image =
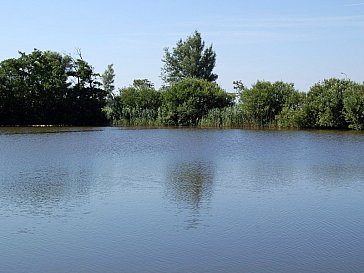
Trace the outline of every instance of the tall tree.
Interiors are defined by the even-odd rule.
[[[102,109],[105,114],[108,120],[110,120],[110,121],[115,119],[115,113],[113,109],[115,108],[115,101],[114,99],[115,97],[113,92],[115,88],[114,83],[115,73],[113,68],[113,64],[109,64],[105,71],[104,72],[101,76],[101,77],[103,88],[106,94],[106,106]]]
[[[168,48],[165,48],[165,52],[162,61],[164,65],[162,69],[162,78],[166,84],[170,84],[185,78],[197,78],[206,80],[211,82],[216,80],[218,77],[213,71],[216,61],[216,54],[211,45],[207,48],[205,48],[205,42],[202,40],[201,35],[198,31],[196,31],[184,41],[180,39],[170,53]]]
[[[110,100],[114,97],[113,92],[115,88],[114,83],[115,73],[113,68],[113,64],[109,64],[107,68],[104,72],[101,77],[102,78],[102,82],[104,89],[107,93],[108,100]]]

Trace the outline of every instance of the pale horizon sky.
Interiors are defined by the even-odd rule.
[[[96,72],[102,73],[110,63],[114,64],[117,88],[130,85],[134,79],[149,79],[159,88],[162,82],[160,77],[164,47],[172,48],[180,38],[184,39],[196,30],[200,31],[207,46],[211,44],[218,55],[215,71],[219,76],[217,82],[228,91],[233,91],[233,80],[240,80],[249,87],[258,80],[293,82],[300,91],[307,91],[313,84],[326,78],[335,77],[342,78],[346,74],[351,80],[364,82],[364,1],[346,0],[267,1],[259,0],[252,1],[238,0],[225,1],[203,0],[168,1],[164,0],[147,1],[139,0],[105,0],[101,1],[85,0],[72,1],[20,0],[2,1],[0,13],[0,31],[2,39],[0,46],[0,60],[18,57],[18,51],[29,53],[34,49],[58,51],[62,53],[75,54],[77,48],[81,49],[85,60],[95,67]]]

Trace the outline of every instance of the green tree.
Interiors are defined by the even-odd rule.
[[[112,99],[114,96],[113,92],[115,88],[114,84],[115,74],[113,67],[113,64],[109,64],[107,68],[101,76],[102,82],[103,87],[107,94],[108,98],[108,100],[112,100]]]
[[[120,89],[120,95],[115,97],[115,104],[113,110],[116,116],[116,120],[125,120],[130,125],[138,125],[135,123],[144,124],[150,122],[155,123],[158,116],[159,109],[162,102],[161,93],[155,89],[153,84],[147,79],[143,79],[141,80],[135,80],[131,86],[124,88]]]
[[[106,94],[106,105],[103,109],[103,111],[106,115],[107,119],[111,121],[115,119],[115,114],[113,110],[115,101],[114,98],[114,91],[115,87],[114,85],[115,73],[113,68],[113,64],[109,64],[107,68],[101,76],[101,77],[103,88]]]
[[[276,117],[278,127],[287,128],[299,128],[304,127],[305,120],[304,107],[306,100],[307,95],[303,92],[299,92],[295,90],[289,94],[288,93],[286,97],[280,113]]]
[[[105,101],[105,96],[104,91],[100,89],[96,74],[88,63],[81,59],[75,60],[69,56],[50,51],[42,51],[35,49],[32,53],[28,54],[20,52],[20,57],[1,61],[0,66],[0,122],[4,125],[54,124],[84,125],[89,124],[101,124],[104,120],[101,110]]]
[[[359,84],[355,83],[350,86],[345,93],[344,100],[344,113],[345,119],[350,129],[360,130],[364,130],[364,84]]]
[[[215,83],[209,82],[205,80],[193,78],[186,78],[169,87],[163,91],[163,97],[162,116],[165,124],[172,125],[181,125],[185,126],[192,125],[197,125],[203,116],[207,114],[210,109],[217,108],[223,108],[232,105],[233,97],[232,95],[228,94]]]
[[[157,111],[161,104],[161,97],[160,92],[156,91],[153,84],[148,80],[144,79],[142,80],[134,80],[132,85],[126,88],[122,88],[120,91],[120,100],[124,108],[128,108],[138,110],[153,109]]]
[[[69,98],[68,111],[71,115],[66,118],[71,124],[80,125],[95,125],[106,124],[106,117],[103,110],[105,106],[107,94],[105,90],[101,89],[100,75],[94,71],[94,68],[86,61],[83,58],[80,51],[78,51],[78,58],[72,60],[72,69],[69,73],[69,80],[73,83],[70,89]]]
[[[182,39],[178,41],[175,48],[174,47],[170,53],[168,48],[165,48],[164,56],[162,60],[164,64],[162,71],[162,78],[166,84],[170,84],[185,78],[197,78],[209,81],[215,81],[218,77],[213,71],[216,61],[216,54],[212,48],[212,45],[205,49],[205,42],[202,41],[201,34],[196,30],[193,35],[189,36],[184,42]]]
[[[67,81],[68,73],[72,66],[70,58],[55,52],[47,51],[43,52],[35,49],[31,54],[27,54],[20,52],[20,57],[16,59],[9,59],[0,63],[0,72],[3,84],[2,88],[8,97],[7,108],[7,117],[4,123],[17,124],[53,124],[58,123],[61,118],[62,106],[62,102],[70,84]]]
[[[311,87],[307,97],[307,102],[304,108],[305,114],[305,127],[318,128],[333,128],[342,129],[348,127],[344,114],[344,98],[346,90],[354,83],[349,80],[346,80],[331,78],[318,83]]]
[[[274,83],[267,81],[256,81],[258,82],[251,87],[253,88],[245,88],[241,95],[242,106],[246,119],[251,125],[260,126],[271,124],[275,122],[276,116],[280,114],[285,104],[287,99],[295,92],[294,85],[289,83],[285,83],[281,81],[278,81]]]

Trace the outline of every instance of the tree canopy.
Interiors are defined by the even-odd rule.
[[[198,31],[196,31],[184,41],[180,39],[170,53],[169,48],[165,48],[164,56],[162,60],[164,64],[162,71],[162,78],[166,84],[170,84],[186,78],[194,78],[203,79],[209,81],[215,81],[218,77],[213,71],[216,61],[216,54],[211,45],[205,49],[205,42],[202,40],[201,35]]]
[[[114,95],[113,92],[115,88],[114,82],[115,74],[113,67],[113,64],[109,64],[107,68],[101,76],[103,87],[104,89],[107,94],[109,100],[111,100],[112,99]]]
[[[268,81],[257,81],[250,89],[246,88],[242,93],[242,107],[248,122],[253,124],[257,124],[261,126],[274,122],[276,115],[280,114],[283,108],[287,103],[290,98],[296,91],[293,84],[290,84],[279,81],[272,83]]]
[[[181,39],[172,51],[165,50],[163,74],[166,85],[158,89],[147,79],[136,79],[130,86],[119,89],[119,93],[114,92],[115,87],[114,82],[115,74],[112,63],[100,76],[84,58],[79,50],[76,58],[69,55],[51,51],[41,51],[36,49],[28,54],[20,52],[18,57],[0,61],[0,126],[25,125],[103,125],[110,124],[132,126],[201,126],[209,127],[292,128],[352,129],[364,130],[364,84],[345,79],[332,78],[321,81],[313,85],[308,92],[301,92],[295,89],[294,83],[258,81],[250,87],[246,87],[242,80],[233,82],[235,92],[229,93],[222,89],[215,81],[217,77],[213,72],[216,59],[216,55],[211,46],[206,48],[199,32],[196,31],[184,41]]]
[[[137,79],[139,80],[134,80],[132,85],[128,87],[122,88],[119,91],[120,94],[114,97],[115,102],[112,109],[115,116],[118,124],[127,125],[140,125],[145,126],[149,125],[154,124],[158,117],[158,112],[162,102],[161,93],[155,89],[153,84],[149,80],[145,79]]]
[[[105,103],[106,93],[100,87],[97,74],[93,70],[92,66],[80,57],[75,59],[68,55],[63,55],[59,53],[50,51],[42,51],[35,49],[32,53],[28,54],[20,52],[20,58],[6,59],[0,63],[0,124],[5,125],[28,125],[32,124],[75,125],[92,125],[103,124],[107,121],[101,111]]]
[[[207,114],[209,110],[216,108],[223,108],[232,105],[233,96],[227,93],[215,83],[212,83],[205,80],[193,78],[186,78],[166,89],[163,93],[163,116],[165,124],[178,125],[192,125],[196,126],[203,116]]]

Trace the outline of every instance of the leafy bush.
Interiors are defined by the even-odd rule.
[[[193,125],[193,126],[197,125],[203,116],[207,114],[209,110],[216,108],[223,108],[232,105],[233,96],[227,93],[223,90],[215,83],[204,80],[193,78],[188,78],[180,81],[167,88],[163,92],[163,98],[162,113],[163,123],[167,125],[180,125],[184,126]]]
[[[246,120],[251,126],[263,126],[274,123],[277,115],[281,114],[282,108],[287,107],[286,112],[291,106],[289,100],[297,91],[294,89],[294,85],[280,81],[273,83],[266,81],[259,81],[249,89],[245,89],[242,94],[241,99],[242,106]]]
[[[364,130],[364,84],[358,85],[360,84],[353,84],[345,91],[344,102],[344,116],[349,128],[357,130]]]

